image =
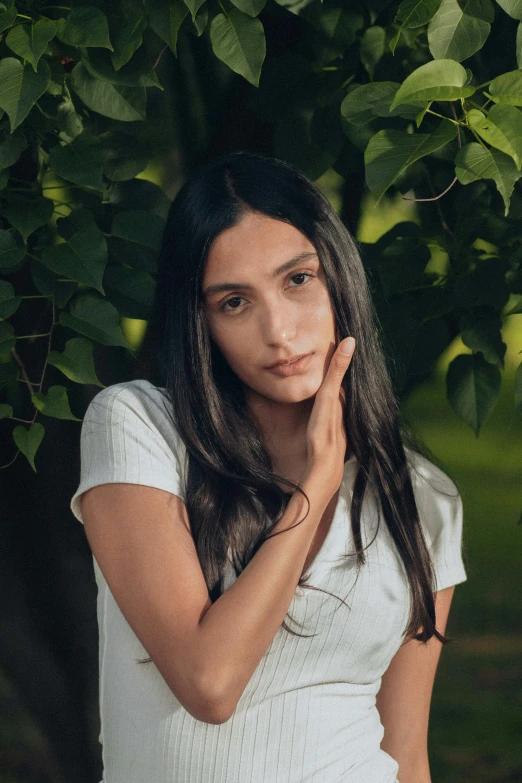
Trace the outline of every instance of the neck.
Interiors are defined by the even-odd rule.
[[[306,430],[315,397],[296,403],[282,403],[271,400],[249,391],[246,398],[248,411],[261,432],[265,447],[272,458],[273,463],[283,465],[289,462],[304,464],[307,456],[306,441]]]
[[[306,465],[307,459],[306,430],[316,396],[297,403],[281,403],[274,401],[248,390],[246,394],[246,404],[251,417],[255,422],[261,433],[264,445],[271,458],[273,470],[289,477],[289,473],[301,475]],[[352,456],[351,446],[347,438],[345,461]]]

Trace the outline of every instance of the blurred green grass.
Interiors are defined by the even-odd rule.
[[[424,384],[414,392],[403,407],[406,416],[459,487],[464,507],[464,557],[468,580],[456,587],[446,633],[454,640],[443,648],[434,687],[429,732],[430,757],[433,783],[513,783],[522,781],[522,651],[521,595],[522,527],[518,522],[522,509],[522,416],[512,421],[514,370],[505,371],[499,403],[477,437],[454,413],[445,396],[445,358],[432,381]]]

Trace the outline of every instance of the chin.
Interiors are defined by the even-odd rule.
[[[283,383],[276,384],[257,390],[258,393],[272,400],[282,403],[299,403],[314,396],[320,387],[322,382],[322,378],[303,377],[296,376],[285,378]]]

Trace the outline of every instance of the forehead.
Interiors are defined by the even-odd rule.
[[[234,273],[242,273],[242,280],[246,275],[269,276],[272,269],[292,256],[304,251],[315,252],[314,246],[304,234],[291,224],[269,217],[261,213],[248,212],[238,224],[223,231],[213,240],[208,254],[203,277],[204,284],[235,278]]]

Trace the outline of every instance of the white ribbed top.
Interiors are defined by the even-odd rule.
[[[149,657],[114,600],[95,559],[94,568],[98,587],[100,738],[103,748],[104,783],[396,783],[399,764],[379,747],[384,733],[375,701],[382,676],[400,646],[409,615],[410,601],[406,574],[382,515],[377,531],[377,503],[368,488],[363,503],[361,526],[367,561],[356,580],[355,557],[343,557],[344,552],[354,552],[350,526],[350,503],[358,462],[353,456],[346,464],[338,502],[330,530],[310,569],[310,583],[343,598],[350,608],[323,592],[297,588],[288,611],[303,627],[287,622],[297,633],[316,634],[313,638],[299,638],[279,628],[241,697],[232,718],[219,726],[196,720],[180,704],[153,663],[137,664],[137,658]],[[81,494],[89,488],[104,483],[124,482],[154,486],[182,496],[186,449],[165,410],[165,398],[158,388],[143,379],[115,384],[100,391],[88,407],[81,429],[81,482],[70,503],[74,515],[81,521]],[[407,450],[410,461],[418,468],[411,474],[422,523],[434,561],[438,590],[467,580],[462,557],[462,503],[452,479],[421,455]],[[236,578],[230,563],[226,587]],[[449,497],[436,491],[439,487],[455,496]]]

